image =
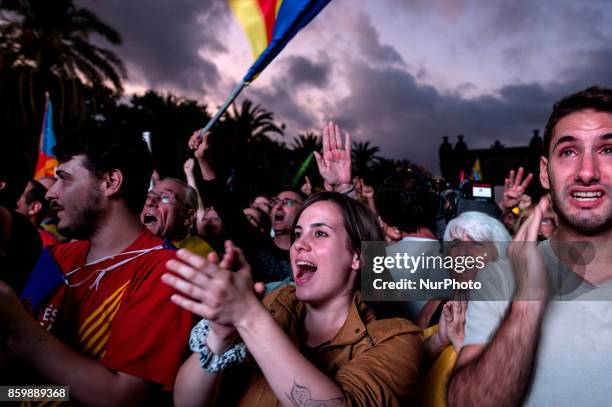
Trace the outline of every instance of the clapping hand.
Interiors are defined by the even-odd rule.
[[[167,268],[174,273],[167,273],[162,276],[162,281],[177,290],[177,294],[172,295],[171,301],[183,308],[197,315],[209,320],[211,330],[220,342],[226,341],[236,333],[235,327],[239,320],[247,315],[250,308],[254,302],[259,302],[259,298],[264,294],[265,286],[261,283],[253,284],[250,267],[241,250],[230,241],[226,241],[225,246],[226,253],[220,263],[215,253],[209,255],[207,259],[183,249],[179,250],[175,259],[168,261]]]
[[[508,255],[516,281],[516,292],[514,298],[518,300],[524,300],[543,301],[547,299],[549,290],[546,269],[543,259],[537,247],[537,241],[538,233],[542,218],[548,210],[550,203],[550,197],[544,196],[536,206],[533,212],[521,226],[508,247]]]
[[[451,343],[458,354],[463,345],[466,315],[467,305],[467,301],[448,301],[443,307],[443,311],[439,323],[439,329],[440,341],[447,344]]]

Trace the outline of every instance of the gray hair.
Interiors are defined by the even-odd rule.
[[[473,241],[488,241],[494,243],[497,250],[499,259],[506,257],[507,248],[509,243],[512,239],[509,233],[502,223],[496,219],[484,213],[476,211],[468,211],[462,213],[447,224],[443,237],[444,241],[450,241],[458,239],[462,239],[466,236]]]
[[[185,182],[179,179],[171,177],[167,177],[162,179],[162,181],[166,180],[174,182],[178,184],[184,188],[185,197],[184,206],[184,211],[192,209],[197,211],[198,207],[198,194],[196,190]]]

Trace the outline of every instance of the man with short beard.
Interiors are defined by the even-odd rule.
[[[449,405],[491,406],[502,405],[578,405],[601,406],[610,404],[609,378],[612,371],[612,308],[609,301],[612,297],[612,141],[612,89],[592,87],[567,97],[556,103],[547,124],[544,138],[545,152],[540,164],[540,181],[543,187],[550,190],[553,207],[558,217],[558,227],[549,239],[536,246],[538,231],[550,205],[549,198],[544,197],[517,233],[508,252],[509,263],[494,263],[497,267],[485,270],[479,275],[489,275],[483,284],[490,283],[496,297],[487,297],[492,301],[471,301],[468,307],[465,342],[456,362],[458,367],[450,381],[447,394]],[[513,276],[512,282],[504,281],[504,276]]]
[[[163,247],[163,242],[140,223],[138,214],[144,203],[152,170],[151,159],[144,141],[93,127],[75,136],[75,143],[66,139],[53,150],[58,159],[57,179],[46,195],[57,212],[59,233],[78,241],[60,245],[44,252],[22,296],[32,300],[37,319],[31,318],[15,295],[5,284],[0,284],[0,325],[7,338],[0,348],[6,349],[30,369],[27,377],[13,380],[29,380],[38,385],[64,385],[70,388],[70,400],[79,404],[130,405],[149,402],[168,403],[175,376],[183,360],[192,320],[190,313],[182,310],[169,301],[173,291],[159,281],[167,261],[174,257],[174,252]],[[14,370],[3,368],[1,372],[8,374]]]

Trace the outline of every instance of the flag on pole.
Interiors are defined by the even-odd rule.
[[[42,126],[39,143],[39,153],[35,171],[35,179],[39,179],[45,176],[53,176],[55,168],[58,164],[57,160],[52,151],[53,148],[56,144],[56,139],[53,128],[53,115],[52,104],[48,93],[45,93],[46,99]]]
[[[206,125],[200,132],[200,139],[215,124],[244,88],[250,84],[281,51],[295,35],[313,19],[331,0],[228,0],[229,5],[245,31],[251,43],[254,56],[256,60],[242,80],[236,87]]]
[[[231,8],[249,38],[254,56],[256,60],[242,81],[249,83],[255,79],[271,61],[275,58],[294,36],[314,18],[331,0],[228,0]]]
[[[472,170],[472,176],[471,178],[476,181],[478,181],[482,180],[482,174],[481,169],[480,162],[478,158],[476,158]]]

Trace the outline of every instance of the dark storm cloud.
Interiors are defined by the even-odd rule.
[[[148,0],[144,2],[113,0],[96,1],[92,0],[77,0],[77,4],[90,9],[120,32],[123,37],[123,46],[116,50],[117,54],[127,63],[138,67],[151,87],[164,86],[171,86],[185,92],[200,92],[215,88],[220,79],[219,70],[215,65],[199,56],[198,51],[203,48],[212,52],[224,52],[226,48],[222,37],[227,34],[226,24],[229,17],[229,11],[226,2],[214,0]]]
[[[286,78],[282,80],[275,80],[273,84],[267,87],[255,87],[249,90],[247,97],[256,103],[261,104],[267,109],[274,113],[276,121],[287,124],[287,134],[294,135],[298,129],[308,129],[317,127],[315,118],[305,102],[300,104],[294,92],[291,87],[287,85],[288,81]]]
[[[566,95],[596,83],[606,86],[612,86],[612,47],[606,47],[575,53],[572,61],[550,61],[551,68],[560,73],[547,83],[518,83],[504,86],[490,93],[470,98],[464,96],[476,87],[472,84],[464,84],[445,93],[428,84],[406,66],[388,65],[384,59],[351,59],[347,74],[350,95],[326,107],[326,114],[338,120],[341,124],[360,138],[370,140],[381,147],[381,154],[395,158],[406,158],[425,165],[435,172],[439,171],[437,151],[443,136],[448,135],[455,142],[457,134],[464,134],[469,148],[488,148],[498,139],[507,146],[527,145],[534,129],[542,129],[555,101]],[[530,6],[522,2],[522,8],[511,4],[499,10],[489,10],[489,27],[496,26],[503,30],[512,30],[530,22],[525,13],[540,6]],[[379,43],[376,31],[365,15],[359,29],[363,35],[355,35],[359,49],[386,49],[389,56],[397,53],[393,47]],[[528,48],[517,47],[507,52],[507,58],[528,54]],[[572,12],[587,21],[590,11],[584,9]],[[572,66],[563,69],[557,66]]]
[[[333,110],[332,115],[349,130],[381,147],[383,155],[395,158],[406,158],[425,165],[433,171],[438,171],[437,149],[443,135],[449,135],[454,142],[457,134],[464,134],[469,148],[488,148],[496,139],[508,146],[526,145],[532,135],[532,129],[542,129],[555,101],[565,95],[582,89],[593,84],[612,86],[612,72],[608,69],[612,61],[612,48],[588,52],[582,55],[582,63],[564,73],[562,80],[545,84],[532,83],[511,85],[500,88],[494,95],[485,95],[471,99],[461,98],[461,92],[443,94],[431,86],[418,84],[411,73],[401,69],[372,67],[364,63],[354,64],[349,73],[350,95],[335,104],[343,108]]]
[[[392,46],[381,44],[380,41],[378,32],[372,23],[371,19],[367,15],[360,13],[357,18],[355,31],[356,35],[355,39],[359,45],[359,48],[362,53],[364,58],[373,60],[380,64],[392,64],[396,63],[402,65],[404,64],[404,60],[398,52]]]
[[[522,33],[529,26],[537,24],[538,10],[543,7],[542,3],[529,0],[516,0],[508,2],[490,2],[488,7],[483,4],[481,9],[485,15],[482,20],[485,21],[484,29],[488,35],[493,35],[506,38],[509,35],[514,35]]]
[[[609,1],[594,1],[584,4],[571,4],[571,6],[564,9],[559,13],[558,22],[563,29],[561,32],[565,41],[572,41],[581,40],[588,44],[604,45],[610,41],[604,33],[604,28],[609,28],[609,23],[603,10],[610,7]]]
[[[331,72],[331,64],[328,58],[324,55],[320,61],[314,61],[303,56],[292,56],[285,58],[284,62],[286,67],[287,77],[295,87],[302,86],[309,86],[319,88],[323,87],[328,84],[329,77]]]
[[[282,57],[277,62],[283,69],[278,70],[268,86],[254,86],[243,94],[273,112],[277,121],[288,124],[287,135],[303,130],[319,131],[319,117],[336,120],[360,140],[368,140],[381,147],[381,155],[394,158],[406,158],[425,165],[434,172],[438,171],[437,150],[443,136],[448,135],[454,143],[457,134],[464,134],[469,148],[487,148],[498,139],[507,146],[526,145],[534,129],[542,129],[554,102],[564,95],[595,83],[612,87],[612,43],[605,33],[607,19],[598,12],[606,2],[589,2],[588,6],[565,5],[552,14],[549,9],[557,4],[526,1],[514,2],[461,1],[455,2],[419,0],[413,2],[386,0],[386,4],[406,7],[408,13],[434,19],[436,11],[446,19],[466,16],[477,7],[479,19],[467,36],[467,43],[481,42],[493,52],[501,53],[502,60],[513,67],[527,69],[538,60],[532,57],[542,52],[538,39],[552,25],[562,27],[553,34],[563,38],[564,60],[555,60],[560,54],[550,53],[550,81],[538,83],[515,83],[472,98],[482,84],[475,80],[445,91],[427,82],[427,67],[410,67],[413,61],[405,60],[393,46],[384,44],[369,16],[359,11],[345,33],[348,46],[345,54],[326,48],[330,54],[319,54],[312,58],[301,55]],[[151,86],[172,86],[185,91],[201,91],[204,82],[211,91],[220,80],[223,69],[200,58],[197,50],[204,49],[211,53],[227,52],[224,41],[230,16],[226,1],[214,0],[181,1],[159,0],[136,2],[78,0],[79,4],[92,9],[122,33],[125,45],[117,52],[126,61],[139,67]],[[310,99],[309,89],[324,93],[319,100]]]
[[[288,134],[293,134],[304,129],[314,129],[319,127],[314,114],[307,100],[300,97],[300,91],[316,88],[325,88],[329,83],[329,79],[332,72],[332,67],[328,56],[320,52],[316,59],[299,56],[288,56],[278,62],[282,68],[269,86],[265,87],[255,86],[248,91],[248,97],[261,104],[274,112],[276,119],[286,124]]]
[[[598,84],[603,86],[612,87],[612,71],[610,68],[612,65],[612,47],[608,47],[599,49],[584,51],[575,52],[576,65],[572,67],[563,70],[561,76],[567,83],[578,86],[585,81],[589,81],[593,84]],[[612,42],[612,39],[608,39],[608,43]]]

